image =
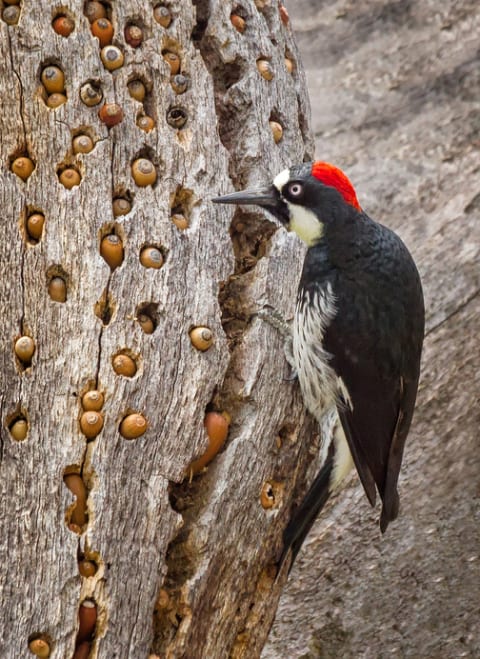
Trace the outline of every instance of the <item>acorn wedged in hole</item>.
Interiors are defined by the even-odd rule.
[[[273,488],[270,482],[267,481],[263,484],[260,496],[260,500],[261,504],[264,509],[268,509],[272,508],[275,504],[275,497]]]
[[[87,504],[87,493],[85,485],[79,473],[76,473],[65,474],[63,478],[65,485],[75,497],[75,504],[70,515],[70,522],[76,526],[83,527],[87,522],[87,516],[86,512]]]
[[[127,85],[128,90],[131,97],[140,102],[144,101],[146,94],[146,89],[144,84],[140,79],[136,79],[130,81]]]
[[[93,35],[98,38],[100,47],[103,48],[111,43],[114,35],[114,30],[111,22],[106,18],[99,18],[94,21],[91,25],[91,31]]]
[[[142,329],[144,333],[148,334],[152,334],[154,332],[155,326],[153,321],[151,317],[145,314],[140,314],[137,316],[137,320]]]
[[[113,200],[112,204],[112,208],[114,217],[125,215],[129,213],[132,207],[131,203],[128,199],[119,197]]]
[[[182,214],[178,213],[174,213],[171,217],[171,219],[174,225],[180,230],[185,230],[188,228],[189,224],[187,218]]]
[[[187,90],[189,82],[188,78],[184,75],[179,73],[175,75],[171,78],[171,84],[172,88],[176,94],[183,94]]]
[[[85,9],[85,15],[90,23],[92,23],[96,20],[100,18],[104,18],[107,16],[106,7],[102,3],[97,0],[92,0],[87,3]]]
[[[48,94],[58,93],[62,93],[64,91],[65,83],[65,77],[63,71],[57,66],[50,65],[46,67],[42,70],[41,76],[41,80],[44,87]]]
[[[275,143],[279,143],[281,140],[283,136],[283,129],[280,123],[272,120],[269,123],[273,138]]]
[[[189,334],[192,345],[199,351],[206,351],[212,346],[213,342],[213,334],[209,327],[199,326],[192,329]]]
[[[245,30],[246,24],[245,19],[243,19],[240,15],[236,14],[231,14],[230,19],[230,20],[232,24],[238,32],[243,33]]]
[[[51,109],[55,109],[59,107],[67,102],[67,98],[65,94],[59,93],[52,93],[47,97],[46,105]]]
[[[48,284],[48,293],[51,299],[57,302],[64,303],[67,298],[67,291],[66,284],[65,280],[61,277],[58,276],[51,279]]]
[[[139,128],[145,132],[149,132],[155,128],[155,122],[153,118],[149,116],[145,115],[142,115],[137,118],[136,124]]]
[[[154,18],[162,27],[167,28],[170,26],[172,20],[172,16],[169,9],[165,6],[159,5],[154,8]]]
[[[114,356],[112,360],[112,366],[114,371],[117,375],[121,375],[125,377],[133,377],[137,371],[137,367],[135,362],[128,354],[121,353]]]
[[[50,655],[50,645],[46,639],[42,638],[37,638],[30,641],[28,645],[30,652],[41,659],[47,659]]]
[[[143,31],[139,26],[132,24],[125,26],[124,35],[125,40],[132,48],[136,48],[140,46],[143,40]]]
[[[91,647],[91,642],[87,641],[83,641],[75,647],[74,655],[73,655],[72,659],[88,659],[90,655]]]
[[[93,150],[94,146],[93,140],[87,135],[81,134],[73,138],[72,144],[73,154],[83,153],[84,154],[89,153]]]
[[[24,181],[27,180],[34,170],[35,166],[33,162],[29,157],[25,156],[21,156],[13,160],[11,167],[12,172],[16,174],[20,178]]]
[[[81,177],[78,171],[72,167],[68,167],[62,171],[59,175],[59,181],[65,188],[69,190],[79,185],[81,181]]]
[[[273,70],[269,61],[264,59],[258,59],[257,62],[257,68],[260,74],[265,80],[270,81],[274,78],[274,74]]]
[[[98,115],[100,119],[106,126],[110,128],[118,124],[123,120],[124,116],[123,110],[118,104],[114,103],[105,103],[99,111]]]
[[[101,49],[100,56],[102,61],[104,65],[107,70],[112,71],[116,70],[122,67],[124,62],[124,56],[122,52],[118,47],[112,45],[108,45]]]
[[[112,271],[118,267],[123,263],[124,253],[123,245],[121,239],[115,234],[109,234],[103,238],[100,245],[100,253],[101,255],[110,267]]]
[[[162,252],[158,249],[154,247],[146,247],[141,250],[140,257],[140,263],[146,268],[160,269],[164,265],[164,260]]]
[[[34,213],[27,218],[26,227],[28,235],[31,239],[38,240],[42,237],[43,230],[45,218],[43,214],[39,213]]]
[[[140,187],[145,187],[153,184],[156,182],[157,176],[156,170],[154,164],[149,160],[145,158],[137,158],[132,164],[132,175],[136,184]]]
[[[6,24],[11,26],[17,24],[20,16],[21,9],[17,4],[12,6],[8,6],[3,9],[2,14],[2,18]]]
[[[82,399],[82,406],[85,411],[99,411],[102,409],[104,402],[104,397],[103,393],[97,390],[89,390],[83,394]]]
[[[103,416],[99,412],[91,410],[93,411],[86,411],[81,415],[80,420],[80,427],[81,431],[87,439],[94,439],[101,431],[103,427],[104,421]]]
[[[126,439],[135,439],[143,435],[147,429],[147,421],[143,415],[137,413],[133,413],[126,416],[121,422],[119,432]]]
[[[210,463],[220,450],[224,443],[227,437],[230,423],[230,416],[226,413],[212,412],[207,413],[205,417],[204,423],[208,438],[208,445],[204,454],[192,462],[187,470],[187,474],[197,475],[206,466]]]
[[[12,437],[14,439],[17,441],[22,441],[26,438],[28,430],[28,425],[26,419],[22,418],[18,418],[9,426],[9,430]]]
[[[72,33],[75,27],[75,24],[73,20],[66,16],[58,16],[53,20],[52,25],[53,30],[58,34],[66,38]]]
[[[89,578],[95,575],[97,571],[97,565],[93,561],[86,559],[81,559],[78,563],[78,567],[80,575],[85,578]]]
[[[79,608],[79,627],[76,640],[76,644],[78,645],[83,642],[91,640],[94,634],[97,618],[97,605],[91,600],[84,600]]]
[[[89,82],[88,82],[81,86],[80,91],[80,96],[81,100],[86,106],[91,107],[98,105],[102,101],[103,97],[103,93],[100,87]]]
[[[177,54],[170,51],[166,51],[162,53],[163,58],[167,63],[169,65],[171,74],[172,76],[178,74],[180,70],[180,59]]]
[[[28,336],[22,336],[16,340],[14,350],[16,355],[20,362],[26,365],[30,364],[32,358],[35,351],[35,344],[32,338]]]

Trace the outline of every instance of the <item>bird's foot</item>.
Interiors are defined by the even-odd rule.
[[[287,381],[294,381],[298,376],[293,355],[293,344],[291,326],[289,322],[285,320],[281,314],[274,309],[263,309],[257,313],[257,316],[268,323],[280,333],[284,340],[284,351],[285,357],[291,369],[290,374],[283,379]]]

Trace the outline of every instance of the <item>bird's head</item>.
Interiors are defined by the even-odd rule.
[[[292,230],[309,246],[314,245],[323,236],[325,224],[338,216],[338,210],[349,207],[361,211],[354,188],[345,174],[338,168],[326,162],[316,161],[294,166],[279,173],[271,185],[261,189],[242,191],[212,199],[216,203],[223,203],[261,206],[274,215],[287,229]]]

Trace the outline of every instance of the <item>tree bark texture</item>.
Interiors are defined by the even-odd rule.
[[[271,574],[296,482],[302,485],[317,431],[303,409],[297,386],[282,380],[285,372],[281,337],[254,314],[268,304],[290,317],[304,250],[295,238],[279,230],[260,213],[212,207],[210,196],[267,180],[290,163],[312,157],[304,77],[288,22],[282,21],[277,2],[167,2],[174,20],[164,28],[153,19],[153,4],[139,0],[104,5],[115,30],[113,42],[124,53],[124,65],[111,73],[102,64],[98,39],[93,36],[81,2],[73,0],[64,5],[23,0],[17,25],[0,20],[1,198],[1,466],[1,657],[29,657],[29,641],[43,639],[56,659],[84,651],[91,657],[145,657],[151,652],[163,657],[254,657],[260,655],[281,591]],[[191,461],[206,451],[205,414],[209,410],[227,411],[232,419],[227,444],[205,472],[185,479]],[[103,429],[89,441],[80,427],[82,394],[93,389],[103,392]],[[66,103],[50,109],[40,73],[50,64],[64,70]],[[79,474],[87,494],[85,523],[71,520],[79,504],[63,480],[71,472]],[[100,254],[101,239],[113,232],[125,250],[122,264],[112,270]],[[131,164],[139,156],[150,160],[156,168],[157,183],[139,188],[132,179]],[[142,436],[128,441],[118,431],[123,418],[132,412],[144,415],[149,426]],[[176,53],[190,85],[183,94],[173,90],[164,51]],[[214,334],[214,345],[204,353],[191,346],[189,329],[207,325]],[[97,115],[104,102],[120,104],[124,115],[122,123],[108,129]],[[166,262],[160,269],[142,267],[138,256],[145,245],[159,248]],[[133,378],[116,374],[111,361],[120,351],[134,359],[137,370]],[[20,336],[32,337],[36,349],[30,361],[18,360],[13,348]],[[103,102],[89,108],[79,94],[87,81],[103,92]],[[25,181],[11,171],[17,156],[30,156],[35,170]],[[71,18],[76,26],[70,36],[57,35],[50,24],[59,13]],[[143,29],[143,43],[136,49],[125,43],[124,28],[130,21]],[[36,241],[26,228],[32,212],[45,215],[43,234]],[[95,149],[85,154],[72,152],[72,139],[80,133],[92,138]],[[66,282],[66,302],[54,301],[48,291],[53,275]],[[97,617],[82,644],[78,617],[92,608]],[[67,190],[58,178],[70,166],[82,177],[79,185]],[[139,78],[147,91],[142,103],[131,97],[126,84]],[[120,196],[133,204],[127,215],[113,216],[112,201]],[[145,133],[135,124],[142,113],[153,117],[157,128]],[[11,431],[16,421],[27,421],[27,437],[16,441]],[[258,71],[257,59],[269,60],[274,77],[268,81]],[[172,212],[183,212],[190,226],[182,231],[171,221]],[[281,123],[284,137],[275,143],[269,121]],[[242,33],[229,18],[234,9],[246,22]],[[153,334],[144,332],[138,320],[143,314],[154,326]],[[78,561],[89,561],[93,576],[81,576]],[[180,117],[188,119],[181,129],[170,125]],[[269,508],[261,505],[261,491],[267,491]],[[285,56],[294,64],[292,73],[285,67]]]
[[[355,184],[361,205],[374,218],[397,230],[414,254],[425,286],[427,329],[418,402],[400,479],[401,516],[382,538],[376,527],[377,511],[371,511],[356,477],[322,514],[300,554],[283,595],[269,640],[262,655],[265,659],[362,658],[405,657],[413,659],[445,659],[480,656],[480,464],[478,446],[480,419],[480,346],[479,341],[480,293],[480,113],[479,4],[470,0],[421,2],[372,0],[345,3],[302,0],[287,3],[306,70],[312,105],[317,157],[334,162],[346,170]]]

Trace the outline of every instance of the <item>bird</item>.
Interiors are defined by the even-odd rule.
[[[306,243],[307,248],[299,284],[292,326],[289,360],[297,375],[304,404],[320,424],[329,428],[322,438],[322,462],[318,474],[284,530],[280,566],[290,554],[290,569],[312,525],[331,494],[344,483],[346,475],[355,467],[368,500],[373,508],[378,491],[382,504],[379,523],[382,534],[399,513],[398,481],[406,439],[412,422],[418,387],[424,330],[425,311],[421,280],[413,258],[400,237],[389,228],[373,220],[361,207],[352,183],[343,171],[330,163],[318,160],[292,166],[279,173],[267,187],[236,192],[211,199],[216,203],[260,206]]]

